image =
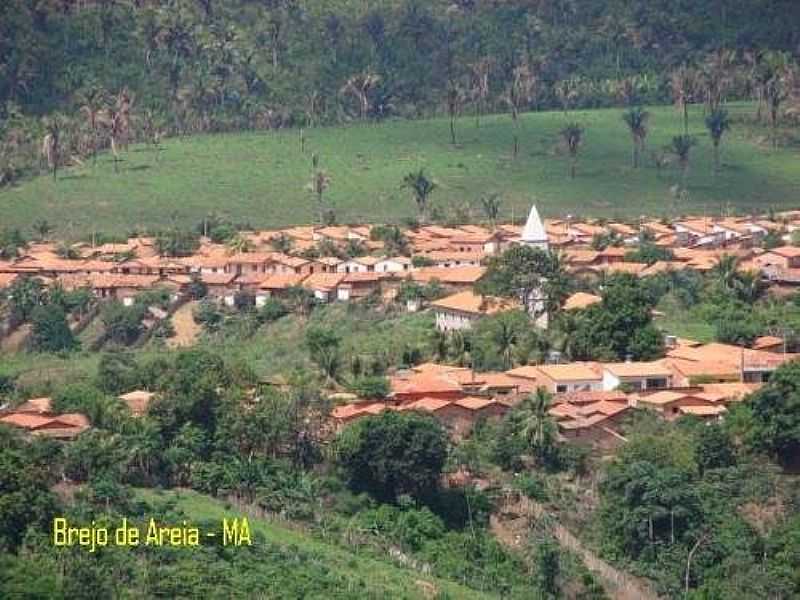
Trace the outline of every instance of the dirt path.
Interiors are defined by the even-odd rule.
[[[168,346],[172,348],[192,346],[195,343],[201,331],[201,326],[194,322],[193,311],[199,302],[193,301],[185,304],[179,307],[172,317],[172,321],[175,331],[175,336],[167,339]]]
[[[565,527],[559,523],[539,504],[526,498],[520,498],[515,501],[506,503],[499,514],[492,515],[490,522],[490,530],[501,543],[517,551],[525,541],[532,521],[547,519],[554,537],[562,547],[578,556],[587,568],[597,576],[608,596],[616,600],[659,600],[659,596],[651,589],[647,582],[619,570],[600,558],[593,552],[587,548]]]
[[[0,349],[4,352],[16,352],[22,349],[24,343],[28,337],[31,331],[30,325],[26,323],[22,325],[15,330],[8,336],[0,340]]]

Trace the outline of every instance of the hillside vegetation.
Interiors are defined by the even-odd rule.
[[[113,234],[162,229],[175,224],[194,227],[208,213],[218,213],[238,223],[264,227],[313,222],[316,217],[315,198],[308,189],[314,153],[331,180],[325,195],[340,222],[395,221],[415,215],[416,208],[408,190],[401,189],[404,174],[422,167],[439,185],[431,197],[434,216],[460,221],[481,217],[480,196],[501,193],[503,218],[521,221],[534,200],[546,216],[580,215],[634,217],[644,214],[663,216],[692,212],[718,213],[729,208],[745,212],[794,207],[800,176],[796,148],[773,148],[761,131],[743,122],[735,123],[722,143],[722,171],[712,174],[712,149],[700,106],[690,111],[690,130],[700,142],[693,150],[685,182],[674,156],[669,164],[657,169],[652,158],[682,129],[680,116],[672,107],[655,107],[650,110],[650,127],[642,169],[631,168],[632,143],[620,109],[573,112],[566,116],[560,112],[528,113],[519,119],[520,149],[517,159],[512,158],[514,124],[506,114],[484,118],[479,128],[466,116],[457,123],[458,145],[450,144],[447,120],[397,121],[349,127],[324,127],[305,131],[305,152],[301,152],[298,130],[169,138],[158,156],[147,146],[132,146],[116,173],[110,155],[64,171],[57,180],[45,175],[0,191],[0,208],[4,225],[25,229],[44,216],[63,238],[87,237],[95,231]],[[558,133],[568,120],[578,121],[586,129],[574,179],[569,179],[569,160]],[[729,107],[734,117],[745,118],[753,109],[747,104]],[[686,187],[686,193],[676,193],[675,186]]]

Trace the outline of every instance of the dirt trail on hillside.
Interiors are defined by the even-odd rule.
[[[497,540],[511,549],[519,550],[527,538],[532,521],[547,519],[554,537],[563,548],[577,555],[591,572],[596,575],[607,595],[615,600],[660,600],[659,596],[652,590],[647,582],[619,570],[600,558],[562,525],[538,503],[523,497],[505,504],[499,514],[492,515],[490,519],[490,528]]]
[[[4,352],[16,352],[21,350],[23,345],[31,332],[31,328],[29,324],[23,324],[15,330],[8,336],[0,340],[0,349]]]
[[[172,323],[175,330],[175,336],[167,339],[167,345],[172,348],[185,347],[193,345],[196,341],[201,331],[201,326],[194,321],[193,314],[194,310],[197,306],[199,302],[193,301],[185,304],[179,307],[172,317]]]

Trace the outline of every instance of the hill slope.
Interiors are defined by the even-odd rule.
[[[265,560],[248,568],[255,569],[255,576],[263,575],[270,584],[258,590],[259,597],[272,598],[300,597],[353,598],[428,598],[440,593],[443,597],[485,599],[498,597],[492,594],[484,594],[451,582],[438,579],[344,550],[340,547],[314,540],[308,535],[275,522],[248,517],[255,546],[270,546]],[[158,493],[142,489],[136,495],[151,504],[174,500],[176,509],[186,515],[192,523],[221,523],[222,519],[246,516],[236,509],[229,509],[221,502],[192,491]],[[245,597],[255,590],[237,589],[232,585],[227,591],[232,597]],[[239,581],[234,576],[232,582]]]
[[[332,182],[326,197],[332,202],[340,222],[397,220],[415,213],[408,191],[400,188],[403,175],[423,166],[439,184],[431,203],[445,214],[453,214],[454,207],[470,204],[475,215],[480,215],[480,195],[495,191],[503,195],[505,217],[520,219],[534,199],[545,215],[638,216],[642,214],[717,213],[727,206],[747,212],[795,206],[800,182],[800,164],[797,149],[775,149],[738,122],[723,143],[723,172],[714,179],[711,172],[711,144],[704,127],[701,108],[693,107],[691,128],[700,143],[693,150],[687,182],[688,196],[678,200],[669,189],[681,180],[675,164],[660,170],[654,166],[649,152],[663,148],[681,129],[680,119],[671,107],[653,107],[645,168],[633,170],[630,165],[631,141],[618,109],[576,112],[568,116],[554,112],[525,114],[520,123],[521,154],[514,161],[511,156],[512,124],[509,115],[488,116],[477,129],[472,118],[463,117],[457,125],[459,145],[450,145],[447,120],[399,121],[382,124],[306,130],[305,153],[301,152],[297,130],[166,139],[158,162],[150,148],[132,146],[116,174],[110,157],[102,156],[97,163],[65,170],[57,181],[43,176],[0,192],[1,224],[26,228],[42,216],[57,227],[57,235],[73,238],[99,231],[120,234],[135,228],[152,230],[173,224],[196,225],[208,212],[217,212],[238,222],[264,227],[306,223],[314,219],[313,199],[306,186],[310,178],[312,153],[317,153]],[[575,179],[571,180],[558,132],[568,120],[577,120],[587,129]],[[739,117],[751,113],[751,106],[736,104],[730,110]]]

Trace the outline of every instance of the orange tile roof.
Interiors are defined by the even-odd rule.
[[[535,380],[541,377],[541,373],[536,366],[522,366],[506,371],[506,375],[517,378],[521,378]]]
[[[567,298],[564,304],[563,309],[567,311],[583,309],[602,302],[602,297],[593,294],[582,292],[576,292]]]
[[[137,390],[118,396],[122,400],[126,403],[131,413],[135,416],[140,416],[145,415],[151,401],[155,395],[155,393],[142,390]]]
[[[537,367],[540,372],[549,378],[554,381],[602,381],[602,376],[596,363],[570,363],[566,364],[559,364],[541,365]]]
[[[431,306],[438,309],[449,310],[475,315],[490,315],[509,310],[517,309],[521,307],[519,302],[509,299],[478,295],[469,289],[438,300],[431,303]]]
[[[53,421],[53,417],[33,414],[21,413],[13,413],[0,417],[0,423],[29,430],[33,430],[45,426]]]
[[[414,394],[451,393],[463,391],[461,386],[447,377],[446,375],[433,373],[419,373],[408,377],[394,377],[390,379],[392,393],[401,395]]]
[[[328,292],[335,290],[344,280],[346,275],[342,273],[314,273],[303,279],[301,285],[306,288]]]
[[[261,283],[259,286],[260,289],[269,290],[280,290],[285,289],[299,285],[307,276],[298,274],[291,273],[289,274],[275,274],[267,276]]]
[[[582,391],[557,394],[554,397],[554,402],[562,402],[574,404],[589,404],[601,401],[623,403],[627,404],[628,400],[627,395],[620,391],[605,391],[593,390],[591,391]]]
[[[698,416],[716,416],[726,412],[726,407],[719,405],[687,405],[678,407],[678,411],[683,414]]]
[[[14,409],[14,412],[32,414],[47,414],[52,413],[52,399],[49,397],[39,397],[28,400]]]
[[[604,363],[603,368],[615,376],[624,378],[627,377],[639,378],[650,377],[668,377],[672,375],[672,371],[659,361],[651,362],[633,362],[611,363]]]
[[[418,282],[428,283],[435,279],[445,284],[473,284],[479,280],[485,273],[485,267],[477,266],[462,266],[453,268],[437,267],[427,267],[414,270],[410,272],[411,279]]]
[[[489,406],[496,404],[494,400],[488,398],[470,397],[465,397],[454,402],[454,404],[473,411],[481,410]]]
[[[435,412],[454,403],[450,400],[426,397],[400,407],[400,410],[412,410],[428,412]]]
[[[755,339],[751,349],[758,350],[778,346],[783,344],[784,342],[783,338],[767,335],[769,336],[762,336]]]

